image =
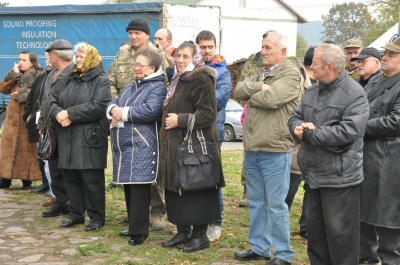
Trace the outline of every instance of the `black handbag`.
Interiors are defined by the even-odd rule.
[[[177,154],[177,164],[176,183],[179,189],[179,193],[187,191],[194,191],[214,188],[218,188],[220,177],[220,161],[217,143],[206,141],[204,137],[201,129],[196,129],[198,142],[192,142],[192,135],[195,118],[194,114],[189,114],[187,133],[182,144],[178,149]]]
[[[39,137],[39,141],[37,145],[36,152],[37,158],[43,160],[53,160],[58,158],[57,141],[56,125],[53,121],[49,121],[49,126],[47,123],[49,119],[49,117],[47,117],[47,119],[45,123],[46,124],[46,128],[42,130],[42,131]],[[49,114],[50,116],[50,112],[49,110]]]

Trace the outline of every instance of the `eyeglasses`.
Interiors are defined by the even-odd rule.
[[[139,63],[134,63],[134,67],[136,68],[136,67],[141,69],[146,66],[151,66],[149,65],[143,65]]]

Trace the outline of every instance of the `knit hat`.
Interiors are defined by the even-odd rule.
[[[127,33],[130,30],[135,30],[142,31],[149,35],[150,35],[150,30],[149,25],[145,19],[139,18],[135,18],[130,21],[126,29]]]
[[[303,65],[307,67],[310,67],[312,63],[313,57],[314,57],[315,47],[310,47],[306,52],[304,56],[304,58]]]

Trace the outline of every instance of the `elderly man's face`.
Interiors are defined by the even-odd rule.
[[[357,60],[356,63],[360,77],[367,79],[373,74],[379,70],[379,60],[374,57],[371,56],[366,58]]]
[[[347,62],[351,70],[352,69],[356,68],[356,62],[354,61],[350,61],[352,57],[358,56],[362,49],[363,48],[354,47],[350,47],[345,49],[345,53]]]
[[[261,52],[263,59],[263,65],[268,68],[273,66],[281,62],[285,59],[286,55],[286,48],[280,48],[279,45],[278,40],[278,36],[276,35],[269,35],[267,38],[263,39],[262,44],[262,48]]]
[[[142,31],[136,30],[129,30],[128,33],[131,45],[133,48],[137,49],[144,45],[147,41],[149,37],[150,36],[146,33]]]
[[[169,46],[171,45],[172,40],[168,40],[168,38],[167,31],[164,29],[159,29],[156,33],[154,37],[154,42],[159,45],[162,49],[164,49]]]
[[[400,53],[396,53],[392,51],[388,50],[385,50],[382,58],[381,69],[383,72],[385,76],[390,77],[397,74],[398,73],[400,73]]]
[[[327,75],[328,66],[323,64],[321,57],[322,57],[322,51],[316,51],[313,58],[312,65],[309,67],[312,69],[314,77],[314,79],[319,81],[324,82],[327,80],[328,80]]]

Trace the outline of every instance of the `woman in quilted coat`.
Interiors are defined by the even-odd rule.
[[[128,231],[122,231],[120,235],[129,235],[128,244],[133,245],[140,245],[147,239],[149,232],[150,184],[156,181],[159,151],[157,121],[161,119],[163,102],[165,98],[167,90],[164,84],[164,75],[161,67],[163,59],[153,48],[143,47],[134,54],[134,68],[136,76],[134,80],[124,88],[123,92],[108,105],[107,112],[108,118],[112,119],[111,126],[111,132],[113,159],[113,181],[124,186],[125,198],[128,215],[129,225]]]

